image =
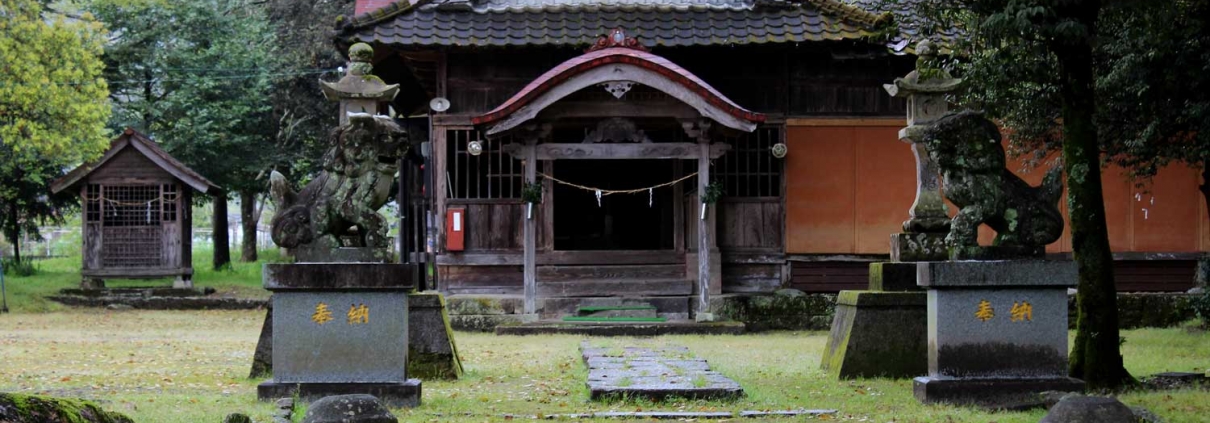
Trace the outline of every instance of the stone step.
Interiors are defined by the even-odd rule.
[[[613,317],[583,316],[567,316],[562,319],[565,322],[578,323],[659,323],[666,322],[668,318],[660,317],[627,317],[623,316]]]
[[[629,296],[687,296],[692,294],[693,281],[686,279],[587,279],[559,281],[545,280],[539,277],[537,284],[537,296],[542,297],[600,297],[617,295],[622,292]]]
[[[623,317],[646,318],[652,318],[657,317],[657,307],[648,304],[646,305],[630,305],[608,306],[582,306],[577,309],[577,316],[584,317]]]
[[[537,279],[541,281],[564,282],[586,280],[656,279],[682,279],[686,277],[686,269],[684,264],[667,264],[663,265],[602,265],[580,266],[569,265],[561,266],[537,266]]]

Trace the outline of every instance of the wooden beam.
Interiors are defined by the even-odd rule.
[[[525,314],[536,314],[536,297],[537,293],[536,274],[536,224],[532,218],[525,218],[524,222],[523,253],[523,272],[524,308]],[[526,142],[524,167],[526,184],[535,183],[537,162],[534,146],[537,139],[531,139]]]
[[[698,238],[698,270],[697,274],[698,304],[696,311],[697,320],[713,320],[709,310],[710,270],[710,260],[709,231],[707,226],[708,220],[703,218],[702,211],[698,209],[696,217],[698,228],[697,232]],[[710,161],[699,157],[698,162],[698,206],[704,208],[709,207],[702,201],[706,194],[706,189],[710,179],[709,173],[710,167]],[[699,140],[700,157],[707,157],[710,147],[709,142],[705,135],[708,131],[702,130]]]
[[[536,150],[535,155],[538,160],[577,159],[696,159],[705,155],[716,159],[730,149],[730,145],[724,143],[708,144],[703,148],[691,143],[640,143],[624,144],[542,143],[532,147],[513,144],[504,146],[504,151],[515,157],[525,157],[530,154],[530,150]]]
[[[786,126],[841,126],[864,127],[902,127],[906,126],[906,120],[902,118],[788,118],[784,121]]]

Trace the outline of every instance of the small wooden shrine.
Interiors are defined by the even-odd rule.
[[[205,194],[219,187],[170,156],[145,135],[128,128],[111,145],[99,160],[82,165],[53,183],[51,189],[56,193],[69,189],[79,190],[82,205],[83,277],[82,288],[103,288],[105,279],[175,278],[174,288],[192,288],[191,245],[192,234],[191,205],[193,191]]]

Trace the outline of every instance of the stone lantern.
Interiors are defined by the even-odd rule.
[[[949,109],[946,95],[958,89],[963,80],[953,77],[941,67],[932,42],[924,40],[917,45],[916,52],[918,56],[916,69],[904,77],[895,79],[893,83],[883,85],[887,92],[894,97],[907,99],[907,126],[899,131],[900,140],[911,144],[917,166],[917,188],[915,200],[909,213],[910,218],[903,223],[904,232],[891,235],[891,261],[930,261],[947,260],[948,254],[944,239],[949,229],[950,221],[940,187],[937,166],[930,157],[926,146],[920,142],[920,135],[931,123],[945,115]]]
[[[399,91],[398,84],[387,85],[378,77],[372,74],[373,67],[371,63],[374,53],[372,47],[365,43],[356,43],[351,46],[349,50],[350,61],[343,77],[335,83],[320,81],[325,98],[332,101],[339,101],[341,106],[339,114],[341,126],[348,123],[348,113],[367,113],[373,115],[380,114],[379,105],[392,101]]]

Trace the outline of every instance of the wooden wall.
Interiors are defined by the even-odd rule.
[[[172,176],[134,148],[130,146],[110,159],[100,168],[91,173],[88,178],[91,183],[114,184],[119,184],[125,181],[129,183],[164,183],[174,180]]]
[[[889,234],[899,232],[914,199],[915,187],[915,161],[910,146],[897,140],[897,132],[903,120],[866,120],[843,126],[835,121],[811,126],[790,126],[786,129],[789,152],[786,158],[786,225],[788,254],[889,254]],[[1199,171],[1177,164],[1162,170],[1151,183],[1139,188],[1117,168],[1106,168],[1102,174],[1111,247],[1114,252],[1164,253],[1210,251],[1210,230],[1203,198],[1197,189],[1200,179]],[[1030,184],[1039,184],[1046,171],[1025,168],[1021,160],[1010,161],[1010,168]],[[1047,248],[1049,253],[1071,252],[1069,227],[1062,238]],[[981,242],[990,243],[993,232],[984,226],[981,230]],[[1065,217],[1067,212],[1065,199],[1060,205]]]

